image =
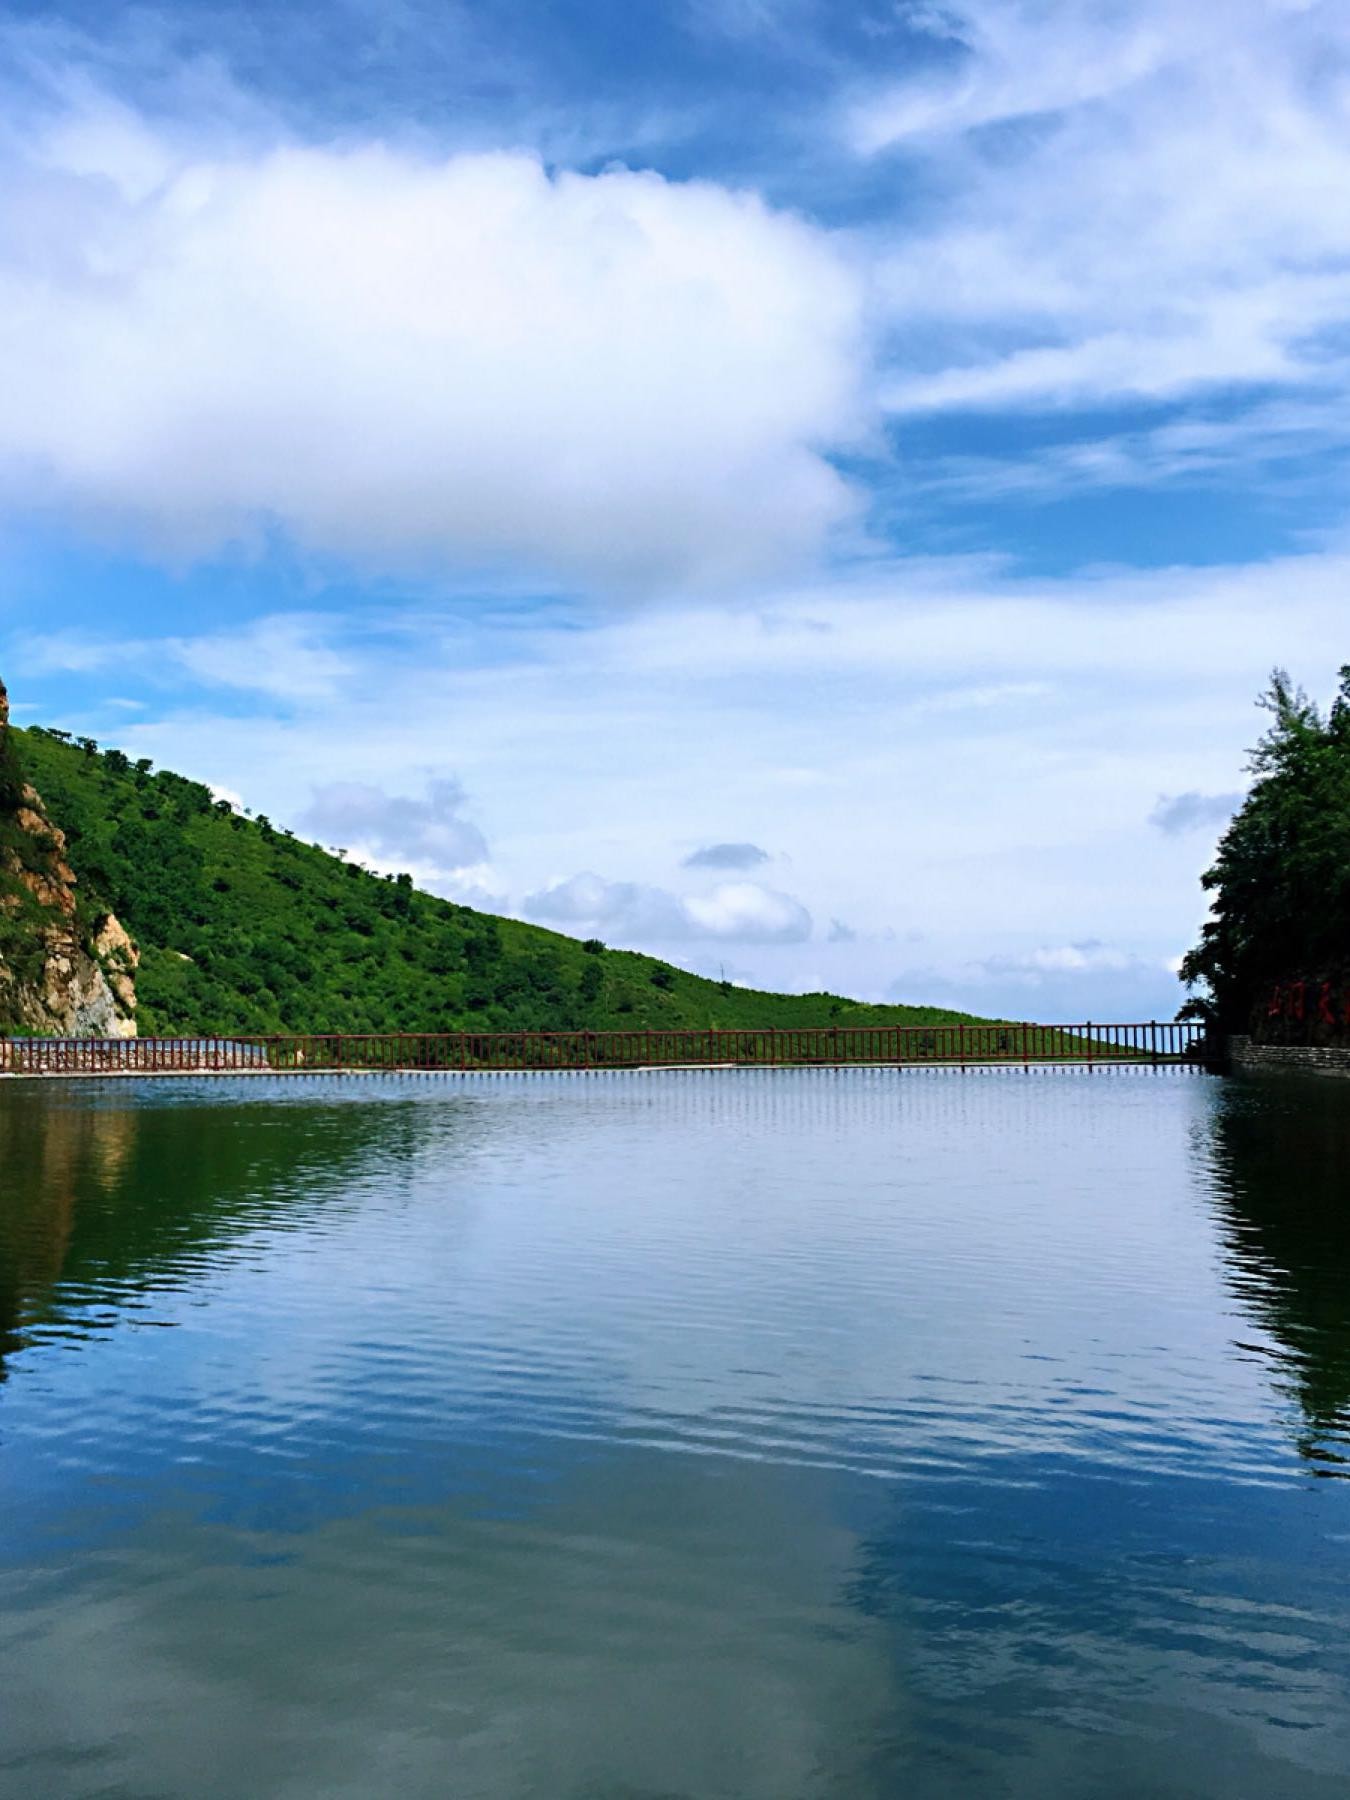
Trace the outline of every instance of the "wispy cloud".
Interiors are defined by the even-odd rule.
[[[106,671],[137,672],[162,685],[167,680],[231,688],[283,701],[312,702],[330,699],[355,667],[350,658],[332,644],[337,620],[307,615],[271,615],[245,622],[240,628],[193,636],[169,636],[151,640],[137,637],[118,638],[74,631],[17,637],[16,653],[29,674],[60,673],[87,675]],[[125,709],[140,703],[122,699],[109,702]]]
[[[1171,490],[1221,482],[1228,488],[1259,482],[1266,493],[1277,480],[1284,491],[1303,476],[1289,467],[1300,463],[1318,482],[1334,481],[1350,450],[1345,425],[1345,402],[1338,393],[1312,398],[1292,398],[1248,404],[1231,396],[1219,407],[1183,406],[1159,423],[1088,435],[1018,449],[1017,453],[950,454],[930,457],[908,469],[910,495],[931,502],[1069,499],[1108,489]]]
[[[285,700],[312,701],[331,697],[355,668],[350,658],[332,647],[325,634],[332,622],[305,617],[277,616],[261,619],[237,633],[222,632],[193,638],[171,638],[165,646],[186,673],[206,683],[247,690]]]
[[[1207,795],[1195,790],[1175,795],[1161,795],[1149,816],[1149,822],[1166,834],[1175,835],[1225,825],[1242,803],[1243,796],[1239,791]]]
[[[930,169],[944,197],[940,222],[897,236],[882,279],[901,340],[888,402],[900,412],[1079,405],[1119,397],[1172,398],[1215,387],[1256,383],[1345,390],[1348,370],[1334,347],[1350,314],[1350,216],[1326,199],[1350,185],[1345,69],[1350,65],[1350,16],[1334,5],[1239,0],[1218,12],[1177,0],[1145,0],[1123,11],[1070,0],[956,0],[950,8],[952,54],[856,98],[846,124],[854,146],[867,157],[898,148]],[[905,323],[925,354],[906,355]]]

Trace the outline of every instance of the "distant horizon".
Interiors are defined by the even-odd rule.
[[[1331,200],[1350,180],[1342,75],[1350,66],[1350,19],[1330,4],[1243,0],[1212,21],[1176,0],[1145,0],[1110,18],[1088,0],[826,7],[817,0],[660,0],[637,17],[597,0],[541,8],[342,0],[292,8],[25,2],[0,19],[8,129],[0,146],[0,662],[18,724],[58,725],[188,775],[313,839],[464,903],[784,994],[821,991],[1047,1021],[1170,1018],[1185,997],[1174,972],[1206,912],[1199,878],[1246,786],[1258,695],[1276,664],[1324,700],[1346,659],[1345,460],[1350,224]]]

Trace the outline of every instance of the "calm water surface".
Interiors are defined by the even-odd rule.
[[[782,1072],[420,1081],[0,1085],[0,1788],[6,1796],[455,1797],[1017,1800],[1332,1797],[1350,1787],[1350,1085],[1143,1072]]]

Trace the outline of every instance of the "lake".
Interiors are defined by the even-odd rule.
[[[1001,1800],[1342,1798],[1350,1772],[1350,1082],[1136,1071],[786,1071],[496,1078],[0,1083],[0,1792],[9,1797],[458,1797]]]

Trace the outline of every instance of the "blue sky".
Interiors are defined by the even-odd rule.
[[[1171,971],[1203,912],[1197,877],[1242,786],[1256,694],[1276,661],[1324,692],[1344,659],[1346,405],[1350,360],[1350,16],[1317,0],[1236,0],[1213,20],[1180,0],[985,0],[844,7],[789,0],[654,4],[114,6],[0,10],[0,358],[0,662],[19,711],[155,756],[380,867],[407,867],[439,891],[761,984],[959,1003],[1028,1017],[1167,1016],[1180,998]]]

